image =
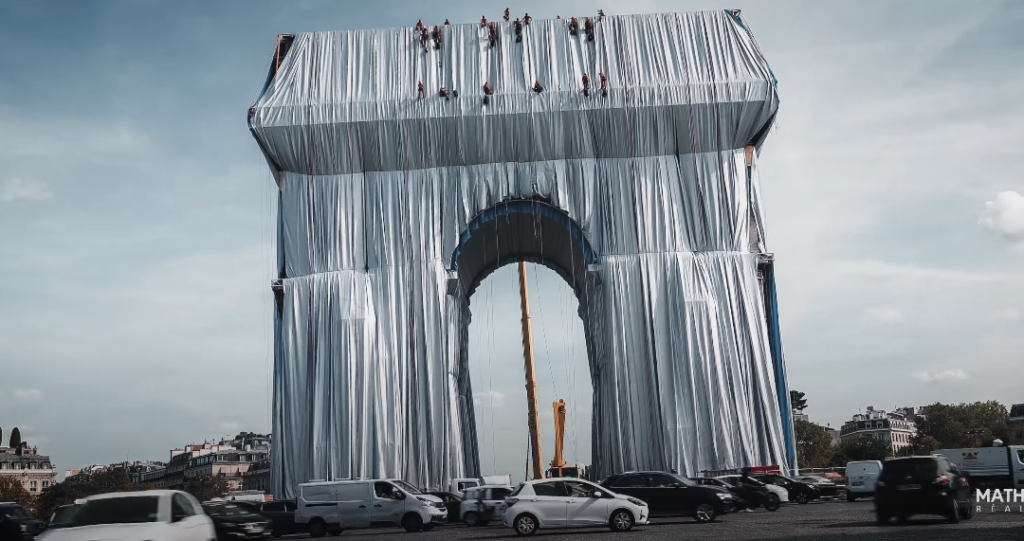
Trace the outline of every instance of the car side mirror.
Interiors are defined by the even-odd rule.
[[[595,491],[592,496],[596,498],[600,498],[604,497],[604,496],[603,492],[599,491]]]

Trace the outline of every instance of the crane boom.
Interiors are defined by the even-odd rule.
[[[541,449],[539,426],[539,414],[536,393],[536,384],[527,289],[525,262],[520,260],[518,267],[521,302],[523,345],[525,365],[525,373],[528,408],[528,422],[530,437],[533,472],[534,479],[540,479],[544,478]]]
[[[555,457],[550,463],[552,470],[560,472],[562,468],[566,465],[563,459],[564,429],[565,424],[566,408],[564,400],[560,399],[553,403],[554,415],[555,449]]]

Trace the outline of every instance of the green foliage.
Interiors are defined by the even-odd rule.
[[[10,438],[9,447],[17,449],[21,444],[22,440],[19,428],[16,427],[12,430]]]
[[[223,497],[228,491],[228,486],[226,480],[222,477],[203,474],[186,480],[183,490],[191,494],[201,502],[207,501],[215,497]]]
[[[0,477],[0,501],[5,502],[12,502],[20,504],[27,510],[32,511],[36,506],[36,502],[34,496],[24,488],[19,478],[15,476],[4,475]]]
[[[794,390],[790,390],[790,395],[791,407],[793,411],[798,412],[802,412],[807,406],[807,402],[805,398],[805,393]]]
[[[844,467],[848,462],[866,460],[884,460],[892,455],[891,445],[886,441],[874,438],[864,437],[844,441],[836,448],[831,460],[831,466],[838,467]]]
[[[834,451],[831,442],[831,438],[823,426],[807,421],[797,420],[794,424],[794,428],[798,457],[798,464],[800,468],[807,468],[828,467]]]
[[[77,499],[104,493],[137,491],[141,488],[132,484],[131,480],[125,471],[120,469],[91,473],[84,473],[70,477],[43,490],[39,497],[39,518],[48,519],[57,506],[72,504]]]
[[[916,454],[924,454],[924,450],[929,451],[940,448],[961,448],[982,446],[998,438],[1006,441],[1008,434],[1007,427],[1008,411],[1005,406],[995,401],[950,405],[938,403],[928,406],[925,410],[925,415],[916,419],[917,435],[911,443]]]

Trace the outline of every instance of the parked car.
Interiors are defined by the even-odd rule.
[[[879,524],[887,524],[893,516],[902,521],[915,514],[934,514],[946,517],[949,522],[954,523],[973,517],[974,513],[968,479],[957,467],[941,455],[896,458],[885,461],[877,485],[875,500],[876,517]]]
[[[273,530],[271,520],[254,510],[250,506],[240,505],[235,502],[222,501],[206,503],[202,505],[204,511],[213,521],[218,540],[224,541],[237,538],[242,539],[258,539],[271,537]]]
[[[822,477],[814,476],[799,476],[794,480],[811,485],[818,489],[821,498],[835,498],[840,496],[843,491],[843,487],[833,482]]]
[[[11,502],[0,502],[0,520],[6,520],[15,525],[19,528],[24,539],[32,539],[43,531],[46,526],[43,522],[36,519],[26,510],[19,504]]]
[[[278,500],[265,502],[236,500],[229,503],[249,508],[267,518],[271,523],[273,537],[299,533],[309,533],[308,524],[300,524],[295,521],[296,502],[289,500]]]
[[[436,497],[443,502],[447,511],[448,519],[447,517],[448,522],[456,522],[460,521],[460,508],[463,498],[455,493],[442,491],[433,491],[425,493]]]
[[[465,489],[465,499],[461,502],[459,514],[460,520],[470,526],[485,525],[491,520],[485,517],[493,517],[499,519],[503,516],[506,505],[505,501],[512,491],[512,487],[504,486],[480,486]]]
[[[51,515],[47,528],[52,529],[67,527],[77,512],[82,506],[81,504],[72,504],[66,505],[58,506]]]
[[[519,536],[529,536],[544,528],[577,527],[608,527],[615,531],[629,531],[636,525],[648,524],[649,510],[645,502],[632,497],[617,494],[603,487],[575,478],[554,478],[528,481],[519,485],[506,500],[507,506],[503,519],[504,525],[514,529]]]
[[[423,493],[410,484],[398,479],[380,479],[376,480],[353,480],[303,483],[299,485],[299,497],[297,501],[296,523],[308,525],[311,537],[321,537],[328,533],[336,535],[344,529],[355,529],[368,528],[373,524],[387,524],[398,525],[410,532],[431,530],[436,524],[446,523],[448,518],[445,503],[435,496]]]
[[[634,497],[648,504],[651,517],[680,515],[691,516],[698,522],[713,522],[716,517],[735,510],[738,501],[731,491],[723,487],[703,486],[675,474],[660,472],[630,472],[609,477],[601,481],[600,485],[619,494]]]
[[[882,461],[872,460],[874,461],[857,461],[849,462],[846,467],[847,484],[846,491],[847,501],[851,502],[855,501],[858,497],[866,497],[873,496],[875,492],[878,479],[882,469]]]
[[[788,499],[799,504],[806,504],[821,497],[822,493],[816,485],[784,476],[780,474],[769,473],[754,475],[754,477],[765,484],[779,486],[786,490]]]
[[[187,493],[170,490],[154,490],[150,491],[111,493],[88,497],[66,527],[46,531],[37,537],[37,541],[73,541],[107,539],[127,539],[161,541],[208,541],[216,537],[213,520],[205,514],[199,502]]]

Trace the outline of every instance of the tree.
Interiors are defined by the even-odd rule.
[[[185,483],[184,490],[192,495],[202,502],[207,501],[215,497],[220,497],[226,494],[229,490],[226,481],[223,477],[204,474],[188,479]]]
[[[938,403],[926,407],[923,415],[916,418],[917,435],[912,442],[915,448],[928,446],[924,444],[925,438],[931,438],[930,443],[934,440],[936,448],[953,448],[976,447],[989,443],[998,438],[1007,441],[1007,431],[1008,410],[1005,406],[995,401],[950,405]]]
[[[826,467],[829,463],[834,452],[831,438],[823,426],[808,421],[798,420],[794,423],[794,428],[798,457],[798,463],[801,468],[807,468]]]
[[[794,390],[790,390],[790,394],[791,406],[793,411],[798,413],[802,413],[807,406],[807,402],[805,398],[805,393]]]
[[[35,497],[26,490],[17,476],[3,475],[0,478],[0,501],[18,503],[30,511],[36,507]]]
[[[861,437],[842,442],[835,450],[831,462],[831,466],[841,467],[852,461],[871,460],[883,460],[888,457],[892,456],[892,449],[890,444],[884,440],[871,437]]]
[[[19,428],[15,427],[11,433],[10,439],[10,443],[9,447],[16,449],[21,445],[22,441]]]
[[[138,490],[127,474],[123,469],[113,469],[104,471],[88,473],[83,473],[69,477],[44,489],[39,496],[39,516],[49,518],[55,508],[62,505],[72,504],[77,499],[95,495],[116,492],[128,492]]]

